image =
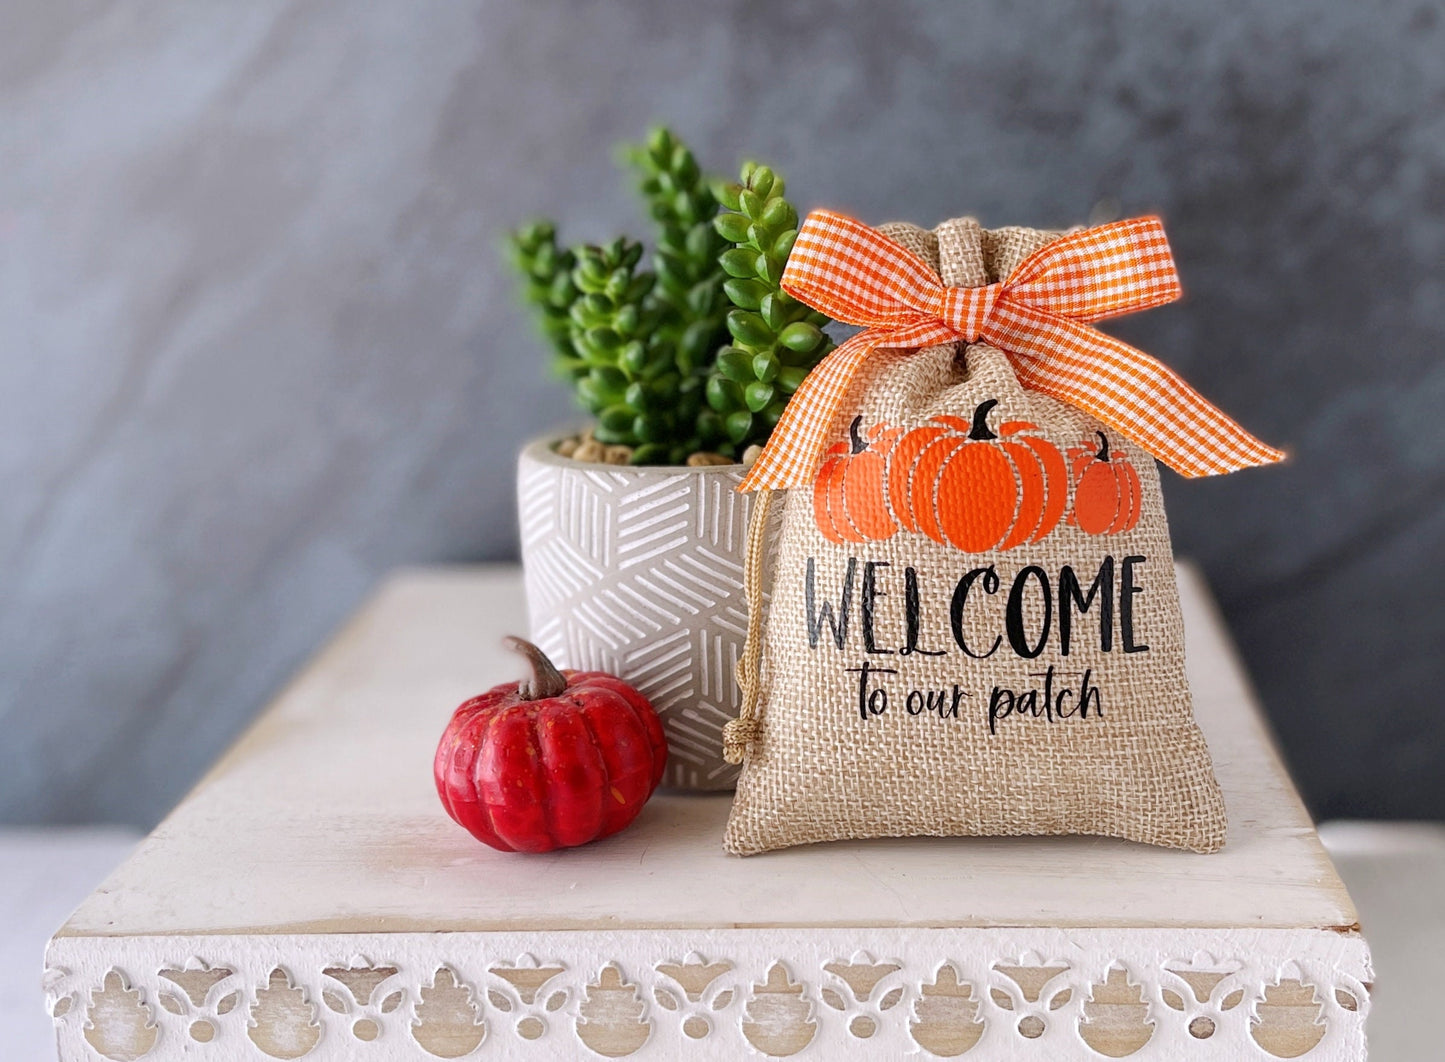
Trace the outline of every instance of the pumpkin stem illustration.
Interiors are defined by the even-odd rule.
[[[976,441],[994,440],[999,437],[988,427],[987,417],[998,403],[996,399],[988,399],[981,403],[976,409],[973,415],[971,429],[967,438]]]
[[[849,432],[851,447],[851,453],[856,455],[863,452],[866,447],[866,444],[861,434],[860,429],[863,418],[860,414],[852,422],[849,428]]]
[[[1102,431],[1096,431],[1095,434],[1099,438],[1101,445],[1099,450],[1096,456],[1099,461],[1106,463],[1110,461],[1110,449],[1107,437]]]
[[[523,700],[532,701],[560,696],[567,689],[567,680],[539,647],[523,639],[513,636],[503,638],[503,646],[527,658],[532,674],[518,684],[518,692]]]

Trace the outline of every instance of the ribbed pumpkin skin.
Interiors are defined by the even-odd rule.
[[[568,683],[562,694],[528,701],[520,695],[518,682],[501,685],[458,706],[438,746],[434,764],[435,781],[443,805],[452,818],[485,844],[503,851],[542,852],[585,844],[620,831],[635,818],[661,779],[668,752],[660,720],[644,696],[615,677],[598,672],[562,672]]]
[[[813,497],[815,520],[820,532],[834,543],[888,540],[899,529],[887,507],[885,479],[888,451],[903,431],[878,424],[869,429],[866,441],[860,430],[862,416],[853,421],[849,431],[849,440],[834,445],[826,451],[815,482]]]
[[[1030,433],[1039,429],[1026,421],[1004,421],[996,433],[988,427],[987,417],[998,402],[989,399],[976,409],[972,421],[941,415],[903,435],[891,449],[886,494],[901,528],[919,533],[968,553],[1011,549],[1051,534],[1065,512],[1070,477],[1062,454],[1048,440]]]
[[[1081,446],[1070,450],[1071,469],[1075,484],[1073,508],[1069,520],[1090,535],[1114,535],[1132,530],[1140,518],[1142,489],[1138,475],[1125,453],[1116,447],[1112,451],[1105,433],[1095,432],[1100,445],[1096,448],[1088,440]]]

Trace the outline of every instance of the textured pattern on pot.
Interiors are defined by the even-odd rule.
[[[554,454],[551,439],[527,445],[520,457],[518,484],[523,564],[532,638],[560,667],[610,672],[638,688],[652,703],[663,721],[670,754],[663,786],[722,791],[734,786],[738,769],[722,760],[722,728],[739,710],[734,674],[746,632],[747,611],[741,591],[746,532],[753,496],[735,492],[743,474],[740,464],[702,468],[612,466],[574,461]]]

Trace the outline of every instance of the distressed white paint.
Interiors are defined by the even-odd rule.
[[[1325,1033],[1310,1058],[1361,1058],[1369,962],[1354,910],[1268,740],[1240,670],[1197,577],[1181,577],[1197,713],[1214,753],[1232,820],[1226,850],[1206,857],[1099,839],[921,839],[818,846],[741,860],[721,852],[725,796],[660,795],[629,830],[599,846],[542,857],[505,856],[478,845],[444,816],[431,785],[430,756],[449,712],[460,700],[519,671],[496,645],[502,632],[525,628],[519,579],[514,569],[419,571],[393,579],[122,868],[80,907],[50,946],[51,1001],[75,1000],[59,1027],[67,1058],[89,1057],[82,1032],[85,1004],[114,966],[145,996],[159,990],[158,970],[198,959],[232,968],[247,1004],[215,1019],[217,1035],[198,1057],[243,1057],[245,1016],[278,964],[309,994],[324,1029],[313,1058],[420,1057],[407,1032],[418,990],[444,964],[478,989],[495,987],[491,966],[527,954],[565,964],[569,997],[536,1042],[511,1034],[520,1011],[487,1013],[491,1048],[510,1042],[518,1057],[554,1058],[574,1049],[580,993],[612,961],[638,989],[652,1032],[637,1057],[676,1058],[685,1011],[666,1009],[652,993],[665,979],[655,966],[693,952],[731,963],[739,986],[761,982],[774,961],[783,961],[810,1001],[817,1026],[807,1057],[837,1058],[850,1043],[867,1057],[916,1048],[906,1019],[922,985],[947,960],[972,984],[990,1030],[1017,1027],[989,994],[999,963],[1064,961],[1074,991],[1036,1040],[1000,1036],[986,1057],[1094,1057],[1076,1034],[1088,990],[1118,961],[1139,984],[1156,1030],[1141,1058],[1187,1043],[1194,1057],[1240,1057],[1260,1051],[1248,1032],[1267,984],[1294,976],[1316,987]],[[365,1043],[351,1033],[357,1014],[339,1015],[320,1003],[324,968],[356,957],[399,968],[393,980],[407,1002],[386,1013],[367,1011],[382,1036]],[[1206,1041],[1188,1036],[1185,1016],[1163,1003],[1169,968],[1196,959],[1234,973],[1245,995]],[[885,1013],[854,999],[842,1015],[821,1001],[828,965],[861,950],[897,964],[901,1001]],[[696,1046],[700,1057],[737,1057],[743,1020],[736,1000]],[[186,1027],[181,1017],[151,1004],[160,1058]],[[847,1032],[852,1011],[871,1007],[879,1030],[866,1042]],[[1348,992],[1357,1009],[1346,1010],[1335,990]]]

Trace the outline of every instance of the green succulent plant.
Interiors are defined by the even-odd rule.
[[[638,175],[638,190],[657,229],[651,271],[641,269],[643,246],[623,236],[609,244],[562,249],[552,222],[536,222],[513,233],[508,243],[524,300],[533,307],[560,374],[573,382],[579,402],[597,418],[593,436],[601,443],[631,446],[634,464],[681,464],[691,452],[712,451],[735,457],[750,445],[765,442],[793,390],[832,346],[822,329],[829,319],[789,297],[778,285],[797,232],[798,214],[784,196],[784,181],[765,165],[745,164],[738,183],[713,185],[704,177],[692,152],[667,129],[655,129],[644,144],[625,149],[622,156]]]
[[[653,294],[661,310],[659,325],[675,344],[679,367],[687,373],[703,368],[722,338],[724,315],[729,306],[723,288],[725,276],[718,259],[729,245],[712,224],[719,206],[691,151],[664,128],[654,130],[646,145],[631,148],[626,156],[640,177],[638,188],[657,227],[656,250],[651,262],[658,280]]]
[[[575,379],[587,371],[572,345],[570,310],[578,294],[571,277],[577,260],[573,253],[557,246],[555,225],[550,222],[540,221],[523,227],[511,235],[508,246],[512,263],[521,280],[523,298],[534,308],[541,333],[556,352],[555,366],[562,375]]]
[[[728,278],[722,286],[734,308],[728,312],[726,322],[732,342],[718,350],[707,384],[707,402],[723,419],[729,440],[740,447],[767,440],[786,403],[808,373],[833,346],[822,329],[830,320],[781,290],[781,278],[798,231],[798,214],[784,196],[784,180],[765,165],[746,163],[737,183],[723,185],[716,194],[727,210],[714,218],[714,227],[732,246],[719,257]]]
[[[622,236],[607,246],[585,246],[578,249],[572,279],[579,294],[570,309],[570,341],[586,370],[576,381],[578,399],[597,419],[594,435],[602,443],[631,445],[637,463],[674,463],[686,457],[685,447],[701,445],[693,436],[701,387],[696,373],[684,374],[678,368],[674,341],[661,323],[665,310],[653,297],[656,275],[637,269],[644,247]]]

